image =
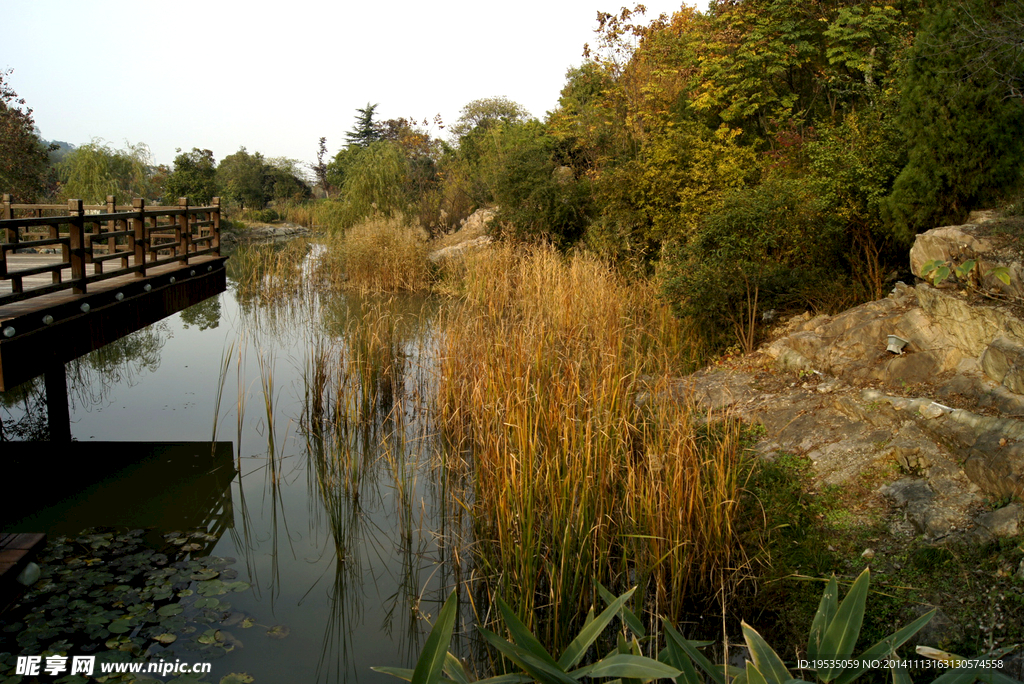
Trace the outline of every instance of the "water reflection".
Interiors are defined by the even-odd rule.
[[[46,531],[51,534],[75,535],[85,528],[112,526],[161,530],[201,530],[211,535],[200,555],[235,524],[231,487],[236,474],[232,443],[188,442],[184,443],[121,442],[76,442],[61,448],[61,459],[41,463],[37,445],[27,443],[9,443],[4,450],[5,475],[16,481],[38,480],[44,470],[47,487],[33,491],[33,505],[30,511],[22,501],[6,497],[0,500],[0,520],[5,531]],[[97,462],[107,464],[107,470],[96,469]],[[116,472],[116,479],[109,476],[110,471]]]
[[[112,395],[117,387],[134,387],[147,375],[154,373],[160,366],[162,350],[170,336],[168,322],[161,321],[117,340],[95,351],[65,364],[69,407],[72,412],[84,412],[101,411],[114,403]],[[49,438],[43,376],[38,376],[9,391],[0,393],[0,440],[45,440]]]
[[[74,404],[72,419],[76,438],[156,440],[189,437],[232,440],[232,471],[237,471],[220,514],[231,520],[212,554],[236,558],[253,590],[232,596],[233,609],[290,627],[288,638],[248,637],[245,646],[215,662],[213,682],[233,670],[250,672],[260,681],[383,682],[391,679],[368,670],[371,665],[413,665],[429,626],[448,593],[472,572],[454,541],[467,536],[464,507],[445,507],[452,469],[436,466],[462,456],[446,452],[431,422],[429,402],[434,370],[427,361],[435,345],[436,301],[409,297],[351,297],[307,287],[297,296],[274,296],[258,287],[240,293],[237,272],[229,270],[229,292],[169,319],[102,359],[83,363],[70,382],[83,397],[103,399],[105,411],[88,410],[84,398]],[[39,403],[32,387],[10,402],[14,407]],[[279,271],[263,268],[258,282],[268,286]],[[157,506],[173,509],[178,503],[164,500]],[[143,500],[124,520],[149,505]],[[231,257],[229,269],[245,261]],[[317,254],[306,247],[302,259]]]

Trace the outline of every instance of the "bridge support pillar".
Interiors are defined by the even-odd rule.
[[[54,442],[71,442],[70,418],[66,377],[64,364],[55,360],[44,372],[44,381],[46,396],[47,417],[50,436],[50,440]]]

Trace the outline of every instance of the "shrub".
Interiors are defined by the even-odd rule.
[[[673,300],[678,314],[695,322],[710,346],[719,347],[738,341],[748,353],[756,346],[762,311],[787,307],[808,294],[808,287],[831,287],[840,276],[836,271],[828,271],[824,265],[837,263],[842,245],[842,228],[820,212],[817,202],[799,180],[781,178],[770,180],[754,188],[736,191],[728,195],[721,210],[707,216],[691,239],[678,245],[671,254],[664,272],[665,291]]]

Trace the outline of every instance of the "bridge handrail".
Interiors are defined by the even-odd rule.
[[[184,265],[192,258],[208,254],[220,255],[220,198],[213,198],[211,205],[190,206],[184,197],[174,206],[147,206],[144,199],[135,199],[130,207],[117,205],[113,196],[108,196],[106,205],[86,205],[80,200],[69,200],[67,205],[41,204],[13,204],[10,195],[4,194],[0,206],[0,282],[11,281],[11,293],[0,294],[0,306],[70,288],[75,294],[86,294],[89,283],[127,274],[145,278],[147,268],[177,261]],[[61,261],[46,265],[13,270],[7,258],[10,251],[59,244],[61,251]],[[24,289],[23,277],[51,272],[52,284]],[[21,239],[41,235],[28,229],[47,226],[49,235],[38,239]],[[104,271],[104,262],[121,259],[121,267]],[[66,210],[64,215],[42,216],[43,211]],[[62,271],[71,268],[71,278],[64,282]],[[15,212],[32,212],[34,216],[14,217]],[[94,273],[87,274],[85,264],[93,264]],[[159,242],[154,238],[167,238],[168,242]],[[93,226],[95,230],[86,230],[87,225]]]

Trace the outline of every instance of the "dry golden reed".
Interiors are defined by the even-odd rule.
[[[331,233],[322,240],[323,252],[318,262],[317,279],[326,286],[337,289],[347,289],[365,292],[426,291],[430,283],[427,255],[426,232],[416,226],[410,225],[401,217],[388,218],[374,217],[357,224],[343,233]]]
[[[595,580],[617,589],[639,583],[647,593],[646,605],[663,615],[677,613],[691,592],[718,589],[721,577],[736,564],[734,520],[743,471],[737,423],[700,416],[670,380],[697,350],[650,286],[628,281],[599,259],[581,253],[567,258],[545,247],[521,252],[507,246],[496,246],[466,261],[463,298],[442,316],[438,406],[441,423],[456,446],[474,454],[469,467],[480,570],[487,576],[491,589],[532,619],[542,641],[557,648],[573,635],[596,598]]]

